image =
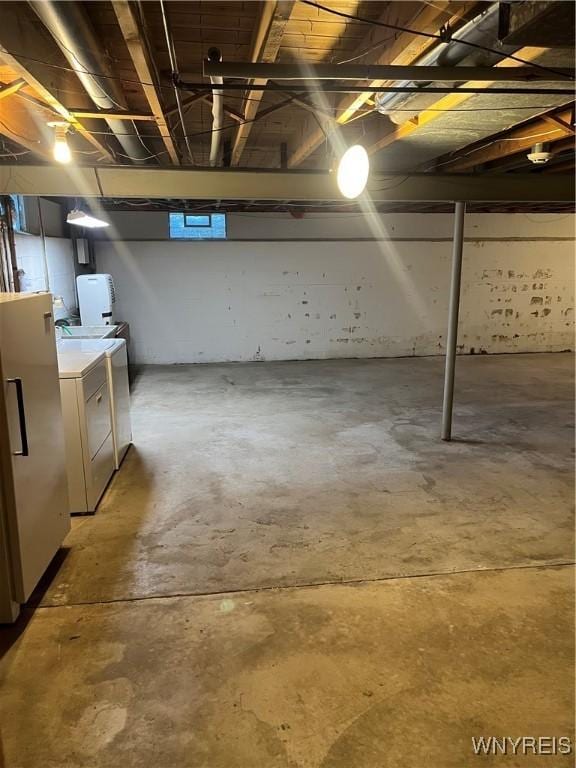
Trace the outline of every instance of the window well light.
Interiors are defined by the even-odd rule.
[[[366,149],[360,145],[353,145],[346,150],[342,156],[339,163],[337,173],[337,181],[338,187],[342,195],[350,200],[356,198],[364,191],[368,179],[370,166],[369,159]]]
[[[103,220],[91,215],[80,209],[74,209],[67,214],[67,223],[73,225],[89,228],[101,228],[109,226],[109,222]]]
[[[53,156],[56,161],[63,164],[67,164],[71,162],[72,157],[70,148],[68,144],[67,136],[68,124],[66,123],[52,123],[55,131],[55,137],[53,149]]]

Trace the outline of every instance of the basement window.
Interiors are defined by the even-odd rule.
[[[206,214],[188,214],[184,212],[169,212],[169,227],[170,239],[185,240],[223,240],[227,238],[226,229],[226,214],[222,213]]]
[[[9,196],[12,202],[13,224],[14,231],[18,233],[28,234],[29,232],[26,219],[26,211],[24,203],[24,199],[22,195],[13,194]]]

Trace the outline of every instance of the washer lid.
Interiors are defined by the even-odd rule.
[[[87,348],[78,346],[81,344],[93,344],[95,340],[66,340],[66,344],[57,343],[57,353],[59,373],[59,378],[78,378],[83,376],[91,369],[106,357],[106,348],[95,349],[94,347]]]
[[[125,339],[117,338],[89,339],[81,339],[61,338],[57,343],[57,353],[74,351],[83,352],[93,352],[104,351],[107,357],[111,357],[122,347],[126,345]]]

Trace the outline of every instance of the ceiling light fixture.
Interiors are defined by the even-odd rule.
[[[546,164],[553,157],[552,153],[548,149],[548,144],[542,143],[537,143],[532,147],[531,151],[527,154],[527,158],[534,164],[539,165]]]
[[[369,158],[366,149],[360,145],[353,145],[346,150],[342,156],[339,163],[337,173],[337,181],[338,187],[342,195],[348,199],[355,199],[363,192],[366,186],[369,174],[370,167]]]
[[[72,156],[70,148],[68,144],[67,135],[69,124],[65,122],[51,122],[47,124],[55,130],[55,138],[53,148],[53,156],[56,161],[63,164],[67,164],[71,162]]]
[[[72,225],[85,227],[93,229],[107,227],[109,226],[109,222],[103,220],[91,215],[80,209],[74,209],[67,214],[67,223]]]

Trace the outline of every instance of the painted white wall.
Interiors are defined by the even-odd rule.
[[[59,237],[46,237],[46,252],[48,268],[48,286],[46,282],[42,241],[39,236],[15,234],[16,255],[19,271],[22,291],[27,292],[50,290],[54,295],[62,296],[68,311],[76,310],[77,304],[75,285],[74,256],[71,240]]]
[[[96,245],[97,271],[110,272],[115,279],[118,317],[130,323],[134,358],[140,363],[166,363],[419,355],[439,354],[444,348],[451,253],[451,215],[388,214],[371,220],[356,216],[318,216],[297,220],[287,216],[237,216],[229,218],[229,235],[242,240],[191,243],[136,240],[101,241]],[[467,216],[459,342],[462,352],[554,351],[573,348],[574,217],[565,215],[481,214]],[[128,213],[131,232],[144,233],[148,213]],[[111,228],[113,237],[127,233],[127,219]]]

